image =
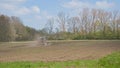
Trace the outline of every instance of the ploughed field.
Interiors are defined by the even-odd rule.
[[[93,60],[95,60],[103,57],[114,52],[119,51],[120,51],[120,41],[118,40],[88,40],[74,41],[70,40],[72,41],[63,41],[65,40],[61,41],[56,40],[54,41],[48,41],[48,45],[46,46],[42,46],[35,42],[36,41],[24,42],[13,42],[5,43],[1,42],[0,45],[0,62],[7,62],[24,61],[46,61],[44,62],[51,61],[61,61],[78,60],[90,60],[88,59]]]

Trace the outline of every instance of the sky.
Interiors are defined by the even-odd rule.
[[[37,29],[41,29],[45,27],[47,23],[47,20],[50,18],[56,18],[56,17],[59,12],[63,12],[68,13],[71,15],[73,15],[79,12],[77,11],[83,8],[95,8],[99,9],[98,8],[112,11],[115,10],[119,10],[120,8],[119,9],[120,4],[120,0],[0,0],[0,14],[4,14],[10,16],[15,16],[19,17],[22,21],[24,25]]]

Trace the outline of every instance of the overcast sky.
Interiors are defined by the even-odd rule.
[[[52,18],[50,17],[54,17],[58,14],[57,13],[61,11],[69,13],[72,15],[72,14],[77,13],[78,9],[80,10],[80,9],[88,7],[86,8],[99,8],[107,10],[119,10],[120,8],[120,0],[0,0],[0,14],[4,14],[10,16],[16,16],[20,18],[23,22],[23,24],[37,29],[41,29],[45,26],[47,19]]]

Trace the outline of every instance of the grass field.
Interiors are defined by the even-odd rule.
[[[4,63],[0,63],[1,68],[89,68],[87,67],[92,68],[100,67],[99,65],[98,67],[97,61],[91,60],[80,60],[82,61],[75,60],[77,61],[66,61],[62,62],[64,61],[60,62],[18,62]]]
[[[110,62],[114,62],[119,63],[119,61],[116,61],[119,59],[120,55],[120,53],[117,51],[120,51],[120,41],[118,40],[114,41],[106,40],[97,40],[99,41],[93,40],[91,41],[87,40],[84,40],[80,41],[49,41],[49,44],[51,45],[45,46],[40,46],[33,41],[29,42],[20,42],[4,43],[0,43],[0,68],[104,68],[108,67],[106,62],[109,62],[109,58],[114,60],[110,60]],[[116,54],[113,54],[111,58],[111,55],[110,57],[108,56],[108,58],[103,58],[104,57],[114,52],[118,52],[116,56]],[[115,66],[111,68],[113,68],[116,66],[114,65]],[[110,65],[112,64],[110,63],[109,63]],[[116,68],[118,68],[117,65]],[[103,66],[105,67],[100,67]],[[105,64],[107,65],[104,65]]]

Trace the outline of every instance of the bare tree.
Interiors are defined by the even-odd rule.
[[[97,16],[98,10],[96,9],[92,9],[91,12],[91,28],[90,28],[92,33],[93,32],[94,32],[94,36],[95,35],[97,24],[96,25],[97,21]]]
[[[78,33],[79,31],[79,20],[80,22],[79,17],[71,17],[68,22],[68,28],[69,32]]]
[[[111,12],[111,26],[113,34],[116,35],[117,31],[116,33],[118,27],[118,23],[116,23],[120,20],[118,19],[120,15],[118,13],[120,12],[116,11],[112,11],[114,12]]]
[[[80,12],[79,16],[81,21],[79,22],[80,26],[80,30],[83,35],[86,35],[89,31],[89,24],[90,26],[89,17],[89,9],[87,8],[85,8],[81,11],[83,12]]]
[[[51,34],[53,33],[54,25],[54,18],[52,18],[48,19],[48,22],[46,24],[47,30],[48,28],[48,33]]]
[[[120,17],[120,13],[118,14],[119,16],[117,17],[116,24],[116,28],[117,34],[117,38],[120,39]]]
[[[61,32],[66,32],[66,26],[68,18],[68,14],[67,16],[64,12],[59,12],[57,16],[57,21],[58,21]]]

